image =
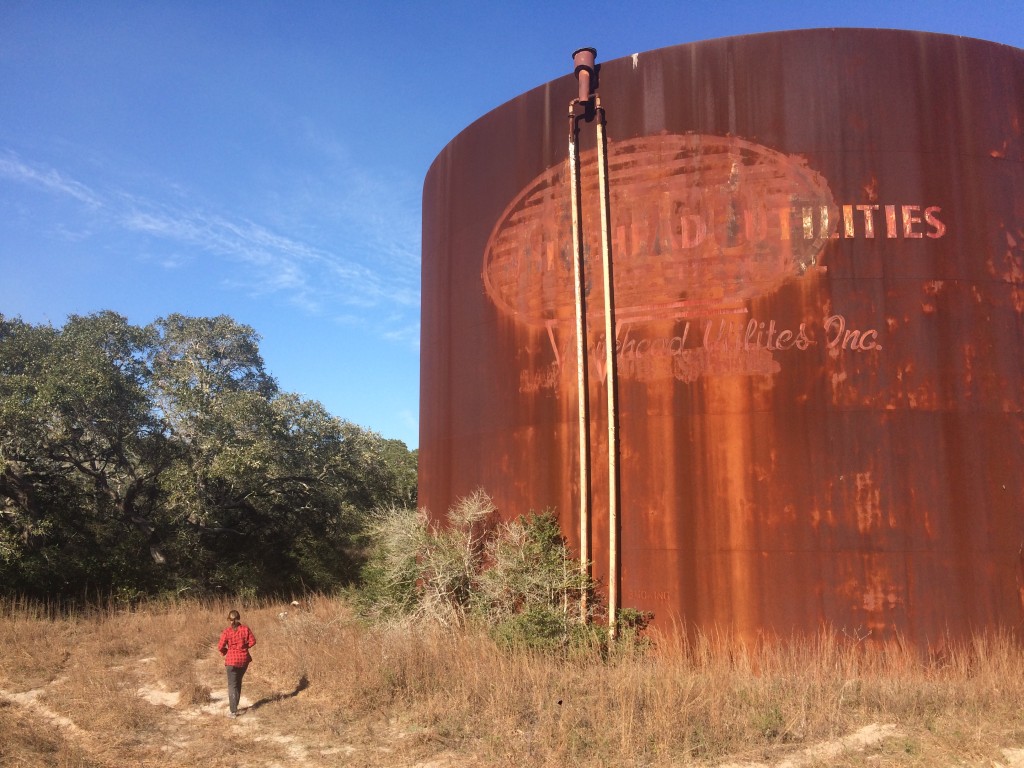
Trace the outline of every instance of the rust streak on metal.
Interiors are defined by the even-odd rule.
[[[588,548],[593,577],[607,589],[616,578],[610,548],[622,555],[616,601],[653,614],[656,627],[730,628],[744,637],[817,631],[823,624],[875,639],[901,637],[924,646],[986,627],[1024,627],[1021,554],[1024,542],[1024,50],[960,37],[886,30],[803,30],[690,43],[600,63],[585,86],[570,74],[510,101],[471,125],[439,154],[424,184],[421,374],[420,502],[439,517],[455,499],[483,486],[506,517],[553,507],[567,540]],[[610,119],[606,164],[610,214],[602,223],[598,136],[587,129],[567,143],[561,117],[571,101],[589,124],[598,119],[596,89]],[[599,398],[616,382],[617,414],[591,408],[583,438],[578,395]],[[583,451],[590,456],[588,519],[576,513]],[[614,256],[614,284],[605,285],[597,255],[606,236]],[[623,515],[615,542],[614,506],[605,491],[616,482]],[[602,460],[619,443],[617,470]],[[614,286],[614,315],[601,311]]]

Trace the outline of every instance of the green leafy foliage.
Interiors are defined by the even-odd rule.
[[[227,317],[197,318],[173,315],[139,328],[114,312],[72,317],[59,329],[0,318],[0,590],[47,596],[76,595],[87,589],[102,594],[136,595],[185,590],[259,593],[327,589],[352,581],[358,572],[357,541],[369,511],[380,505],[415,502],[415,455],[402,444],[331,416],[320,403],[282,392],[263,366],[256,331]]]
[[[425,513],[406,507],[394,506],[378,510],[367,531],[369,541],[367,558],[363,567],[360,589],[357,596],[364,609],[377,616],[388,618],[412,615],[420,602],[422,589],[420,556],[429,547],[433,534]]]
[[[504,645],[552,650],[600,640],[600,632],[594,632],[581,608],[584,596],[591,611],[598,608],[594,586],[567,548],[553,513],[531,514],[508,521],[500,521],[492,501],[481,489],[460,500],[448,512],[444,525],[433,524],[424,513],[396,507],[379,514],[369,532],[370,544],[360,597],[365,611],[378,618],[424,620],[448,626],[462,626],[474,622],[488,626],[493,636]]]

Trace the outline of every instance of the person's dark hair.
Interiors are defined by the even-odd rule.
[[[236,610],[231,610],[228,615],[228,620],[231,621],[240,620],[240,613]]]

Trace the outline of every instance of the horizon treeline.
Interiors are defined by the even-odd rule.
[[[91,595],[126,600],[165,594],[262,596],[331,590],[355,581],[360,564],[362,539],[370,513],[380,507],[416,505],[416,450],[329,414],[319,402],[282,391],[264,366],[255,330],[226,316],[196,317],[173,314],[138,327],[113,311],[70,316],[60,329],[0,316],[0,594],[69,599]]]

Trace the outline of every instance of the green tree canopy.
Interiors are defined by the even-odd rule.
[[[284,592],[306,588],[327,589],[351,579],[356,567],[354,546],[367,513],[379,505],[415,503],[415,455],[402,444],[332,416],[317,402],[282,392],[264,367],[255,330],[228,317],[200,318],[172,315],[139,328],[112,311],[70,318],[62,329],[0,318],[0,590],[50,595],[71,594],[84,589],[128,594],[177,589]]]

